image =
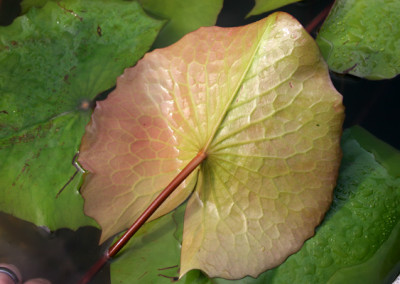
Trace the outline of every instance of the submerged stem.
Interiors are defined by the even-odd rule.
[[[131,238],[161,205],[168,197],[197,167],[207,157],[206,153],[200,151],[186,166],[167,186],[156,198],[145,210],[140,216],[132,225],[108,250],[105,255],[98,260],[88,271],[82,278],[78,283],[80,284],[84,284],[88,283],[97,272],[106,264],[108,260],[115,256],[128,242]]]
[[[334,3],[333,1],[332,3],[327,6],[304,28],[308,31],[307,32],[311,34],[311,33],[321,22],[325,20],[329,13]]]

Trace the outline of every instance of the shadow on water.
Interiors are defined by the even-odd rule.
[[[100,230],[93,227],[84,227],[74,231],[67,229],[61,229],[54,232],[50,232],[44,228],[38,227],[28,222],[23,221],[5,213],[0,213],[0,263],[7,263],[14,264],[21,272],[24,280],[35,278],[45,278],[49,280],[54,284],[63,284],[76,283],[80,278],[102,254],[105,250],[109,243],[99,246]],[[110,282],[109,266],[107,265],[102,270],[93,280],[91,283],[96,284],[105,284]]]

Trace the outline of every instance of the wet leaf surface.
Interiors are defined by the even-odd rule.
[[[387,0],[374,0],[358,1],[338,0],[335,3],[330,14],[322,26],[317,38],[317,42],[331,70],[344,74],[349,74],[374,80],[391,78],[400,73],[400,20],[398,16],[400,12],[400,2]]]
[[[75,179],[57,200],[55,197],[57,193],[73,174],[75,170],[71,164],[72,158],[77,150],[86,125],[90,118],[92,99],[115,84],[115,78],[127,67],[131,66],[149,49],[163,23],[146,16],[138,4],[121,1],[72,1],[49,2],[41,9],[32,8],[27,14],[16,19],[12,25],[0,28],[0,178],[2,188],[0,195],[0,206],[1,210],[39,225],[44,225],[53,230],[62,227],[77,228],[84,225],[96,225],[94,221],[83,214],[82,210],[83,202],[77,190],[80,183],[80,178]]]
[[[153,48],[159,48],[167,46],[179,40],[182,36],[203,26],[210,26],[215,25],[217,17],[223,5],[223,0],[205,0],[201,1],[189,0],[171,0],[167,1],[159,0],[138,0],[146,12],[154,18],[165,20],[165,24],[159,33],[153,45]],[[24,0],[21,5],[23,12],[28,10],[32,7],[42,7],[47,2],[56,0]]]

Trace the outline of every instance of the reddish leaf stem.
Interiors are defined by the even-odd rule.
[[[330,11],[332,7],[334,2],[331,3],[331,4],[327,6],[311,21],[306,27],[307,32],[311,34],[312,31],[326,18]]]
[[[106,264],[108,260],[115,256],[128,242],[131,238],[161,205],[168,197],[193,171],[206,157],[206,153],[200,151],[187,165],[167,186],[156,198],[142,214],[132,225],[124,234],[121,238],[114,243],[108,250],[105,255],[98,260],[88,271],[82,278],[78,283],[80,284],[84,284],[88,283],[99,270]]]
[[[80,280],[78,283],[81,284],[85,284],[90,282],[93,277],[97,274],[97,272],[101,270],[101,269],[108,261],[110,259],[107,253],[101,257],[86,273]]]

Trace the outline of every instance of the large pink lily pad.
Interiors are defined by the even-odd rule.
[[[104,102],[99,102],[83,139],[79,161],[89,171],[82,189],[85,200],[85,212],[103,226],[102,241],[127,228],[185,165],[200,151],[207,153],[207,158],[166,201],[156,212],[153,219],[169,212],[189,197],[185,217],[181,261],[181,275],[194,268],[203,270],[208,276],[234,279],[249,275],[254,276],[283,262],[287,256],[298,250],[306,239],[311,237],[330,205],[341,159],[340,140],[343,118],[342,97],[333,87],[325,64],[314,41],[294,18],[284,13],[275,13],[264,20],[239,28],[202,28],[186,36],[174,45],[148,53],[134,68],[128,69],[118,80],[116,89]]]

